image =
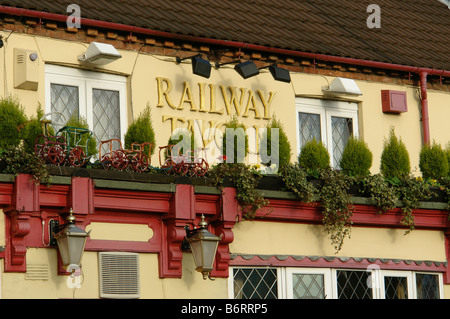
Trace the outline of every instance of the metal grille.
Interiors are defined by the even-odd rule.
[[[344,149],[353,133],[353,122],[351,118],[331,117],[332,132],[333,154],[334,167],[338,169],[340,168],[340,162]]]
[[[438,299],[440,298],[438,277],[437,275],[425,274],[416,274],[417,296],[418,299]]]
[[[100,290],[100,297],[105,298],[139,298],[139,293],[140,289],[139,282],[139,261],[137,253],[120,253],[100,252],[99,255]]]
[[[299,113],[300,147],[303,147],[304,144],[311,140],[315,138],[317,141],[321,141],[321,126],[320,115],[318,114],[303,113]]]
[[[293,274],[293,293],[294,299],[325,299],[324,282],[324,276],[320,274]]]
[[[72,116],[78,119],[79,115],[79,88],[75,86],[62,85],[51,83],[51,112],[60,112],[63,116],[56,114],[52,114],[51,123],[64,125]],[[59,129],[60,127],[56,128]]]
[[[120,108],[119,91],[97,89],[93,89],[93,125],[94,127],[93,132],[97,142],[112,139],[120,139]]]
[[[341,299],[372,299],[372,290],[367,283],[371,272],[361,271],[342,271],[337,271],[337,276],[338,298]]]
[[[277,286],[277,270],[272,268],[254,268],[252,269],[241,268],[237,269],[234,269],[234,299],[278,299]]]
[[[386,276],[384,277],[385,285],[385,298],[388,299],[408,299],[407,278],[405,277],[394,277]]]

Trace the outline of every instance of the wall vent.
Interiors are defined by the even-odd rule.
[[[131,299],[140,297],[139,276],[139,256],[137,253],[115,252],[99,252],[99,266],[100,288],[100,297],[102,298]]]
[[[382,108],[383,113],[392,113],[397,114],[407,112],[407,105],[406,92],[401,91],[387,90],[381,90]]]
[[[27,269],[25,275],[25,280],[48,280],[49,278],[49,265],[47,264],[27,264]]]

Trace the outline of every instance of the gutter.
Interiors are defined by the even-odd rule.
[[[317,53],[303,52],[287,49],[275,48],[266,46],[234,41],[206,38],[160,31],[140,27],[84,18],[80,18],[82,25],[93,27],[140,34],[189,42],[194,42],[206,44],[258,51],[262,52],[306,58],[316,60],[369,67],[373,68],[386,69],[414,73],[420,76],[421,99],[422,107],[423,137],[424,144],[428,144],[430,139],[429,132],[428,101],[426,89],[427,79],[427,75],[431,75],[443,77],[450,77],[450,71],[435,69],[418,67],[382,62],[321,54]],[[0,13],[18,16],[24,16],[33,18],[44,19],[61,22],[66,22],[68,17],[65,15],[12,7],[0,5]]]

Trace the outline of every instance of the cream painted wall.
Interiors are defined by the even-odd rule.
[[[83,256],[83,273],[79,288],[74,288],[69,276],[63,275],[57,275],[57,260],[56,249],[28,248],[27,253],[27,265],[38,265],[48,267],[48,278],[44,280],[29,280],[26,273],[4,273],[2,262],[1,285],[1,297],[5,299],[44,299],[73,298],[94,299],[99,298],[99,286],[98,253],[86,251]],[[140,299],[186,299],[188,295],[190,299],[227,299],[228,283],[227,279],[217,278],[213,281],[203,279],[201,274],[195,271],[195,266],[191,254],[183,254],[183,275],[182,279],[170,278],[160,279],[158,275],[158,254],[148,254],[140,253],[139,257]]]
[[[326,98],[321,89],[333,80],[333,77],[299,73],[291,73],[292,82],[288,84],[275,81],[267,70],[262,70],[260,75],[244,80],[228,64],[217,70],[213,68],[209,80],[192,74],[191,65],[188,59],[177,66],[174,58],[140,53],[133,51],[120,50],[123,58],[102,67],[88,69],[92,70],[123,75],[128,78],[128,120],[129,124],[148,104],[152,109],[152,116],[156,134],[156,148],[166,145],[173,126],[188,127],[197,119],[204,129],[203,136],[206,143],[212,139],[207,130],[211,124],[219,128],[235,114],[234,110],[227,115],[226,106],[220,86],[224,87],[228,100],[231,96],[230,87],[235,87],[237,99],[240,105],[242,115],[250,99],[250,109],[254,104],[261,118],[264,113],[264,107],[257,92],[262,91],[267,103],[271,91],[273,95],[268,113],[275,116],[282,121],[292,146],[292,161],[296,160],[297,131],[296,126],[295,97]],[[341,96],[340,99],[359,103],[359,117],[360,135],[368,144],[374,156],[373,160],[372,173],[379,172],[380,159],[384,139],[388,136],[390,127],[394,125],[396,134],[404,141],[410,154],[411,166],[415,174],[419,174],[418,165],[418,157],[422,142],[420,103],[414,86],[389,84],[358,80],[357,84],[363,93],[360,97]],[[45,63],[65,65],[69,67],[80,67],[77,57],[86,51],[88,44],[13,33],[8,39],[0,53],[5,69],[0,75],[3,84],[0,90],[0,95],[16,94],[25,107],[28,115],[34,114],[38,103],[45,106],[44,81],[44,67]],[[22,48],[39,52],[39,86],[37,91],[14,89],[13,84],[13,48]],[[450,140],[450,133],[447,128],[446,120],[450,114],[450,92],[428,90],[431,138],[444,145]],[[381,110],[381,89],[407,91],[408,112],[399,115],[383,114]],[[263,127],[269,122],[265,119],[255,119],[255,111],[248,110],[248,117],[238,117],[248,127]],[[161,100],[158,95],[158,77],[162,79],[160,89],[165,92],[168,80],[172,86],[169,96],[175,109],[171,107],[164,96]],[[215,160],[219,154],[217,150],[213,151],[213,144],[209,144],[208,161]],[[224,111],[222,116],[211,112],[211,91],[214,95],[215,109]],[[157,151],[152,159],[153,166],[159,166]],[[254,155],[248,159],[250,164],[257,160]],[[6,39],[10,33],[2,32]],[[241,100],[241,87],[245,91]],[[184,103],[180,104],[184,92]]]

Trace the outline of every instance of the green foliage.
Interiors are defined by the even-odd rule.
[[[36,142],[36,138],[40,135],[44,134],[43,124],[39,120],[44,116],[44,112],[39,104],[36,111],[36,115],[31,118],[24,126],[23,131],[23,135],[24,147],[26,152],[34,152],[34,147]],[[55,133],[53,129],[49,126],[49,134],[54,135]]]
[[[278,167],[289,164],[291,156],[291,146],[288,139],[283,126],[281,122],[274,117],[271,121],[266,127],[267,130],[262,135],[260,142],[260,154],[267,154],[268,158],[267,160],[262,158],[263,165],[269,166],[273,163],[269,160],[273,157],[278,159]],[[275,148],[275,154],[272,154],[272,129],[278,129],[278,148]]]
[[[45,165],[44,161],[40,158],[33,152],[32,153],[28,152],[22,147],[14,147],[10,146],[6,149],[0,150],[0,167],[2,167],[2,172],[6,174],[14,174],[15,176],[19,174],[32,174],[35,183],[44,183],[51,184],[51,177],[48,172]]]
[[[20,125],[24,125],[27,120],[23,106],[20,103],[17,98],[10,96],[5,98],[0,99],[0,149],[5,149],[11,146],[17,146],[19,145],[23,135],[23,130],[21,131],[19,127]]]
[[[420,202],[431,198],[431,193],[429,189],[429,185],[421,179],[411,177],[407,175],[407,176],[388,178],[387,180],[394,189],[398,197],[402,202],[402,206],[401,207],[403,216],[400,223],[410,228],[406,233],[408,233],[415,228],[415,222],[413,213],[413,209],[415,209],[419,207]]]
[[[316,139],[312,139],[303,145],[301,149],[300,154],[298,158],[298,162],[301,167],[307,170],[307,172],[313,171],[312,172],[317,171],[321,169],[324,169],[330,166],[330,156],[327,150],[324,145],[320,142],[316,141]]]
[[[385,212],[396,207],[396,204],[398,200],[398,196],[395,190],[386,180],[381,174],[372,175],[366,176],[362,179],[362,184],[364,188],[365,192],[369,194],[371,199],[375,202],[381,213]]]
[[[298,164],[294,164],[288,163],[288,164],[281,166],[278,172],[280,176],[283,180],[287,188],[298,196],[301,201],[308,203],[313,201],[314,196],[317,191],[313,185],[308,181],[307,176],[308,176],[304,169],[301,168]]]
[[[153,147],[151,149],[151,155],[154,154],[155,146],[155,134],[152,123],[151,113],[151,109],[149,105],[147,105],[143,112],[141,112],[138,118],[134,120],[128,128],[124,138],[125,142],[125,148],[130,150],[133,143],[138,143],[140,144],[148,142],[148,143],[152,143]],[[144,150],[147,155],[149,146],[147,146]]]
[[[82,134],[81,138],[80,140],[78,136],[76,139],[72,137],[67,142],[69,147],[72,148],[78,145],[82,147],[87,146],[87,152],[86,156],[92,156],[98,153],[97,144],[95,137],[93,136],[88,140],[90,134]],[[78,118],[73,116],[67,121],[66,126],[69,127],[87,129],[89,129],[89,126],[86,120],[82,117]],[[75,142],[79,139],[78,143]],[[66,138],[67,140],[67,135]]]
[[[440,144],[433,142],[432,146],[428,145],[424,145],[420,151],[419,160],[419,167],[422,173],[422,177],[425,179],[429,178],[436,179],[447,176],[449,170],[447,154],[442,148]]]
[[[450,142],[446,144],[445,152],[447,157],[448,165],[449,168],[447,176],[450,177]]]
[[[248,153],[248,137],[245,131],[245,126],[241,123],[239,123],[238,119],[235,115],[231,120],[225,123],[225,131],[223,135],[222,144],[222,155],[226,157],[226,163],[243,163],[245,158]],[[232,152],[230,151],[227,152],[227,145],[230,146],[232,145],[233,142],[234,149]],[[227,153],[233,154],[232,157]],[[233,130],[226,130],[231,129]]]
[[[390,133],[389,139],[384,141],[384,145],[383,150],[381,157],[381,161],[380,170],[383,176],[387,178],[400,177],[408,176],[410,172],[410,161],[409,154],[404,143],[399,139],[396,136],[393,128],[391,128]]]
[[[230,179],[236,189],[236,198],[241,206],[243,211],[243,217],[247,219],[255,218],[257,210],[262,209],[268,205],[269,201],[262,196],[257,190],[257,186],[262,176],[259,172],[252,167],[241,163],[235,163],[231,164],[225,163],[221,163],[211,168],[212,169],[207,173],[211,180],[211,184],[217,187],[222,187],[224,179]]]
[[[350,138],[342,154],[340,165],[340,167],[345,174],[349,176],[367,176],[370,174],[370,170],[372,163],[373,156],[367,145],[364,141],[354,138]]]
[[[352,221],[353,209],[351,197],[348,190],[353,180],[340,171],[332,169],[329,167],[320,170],[320,178],[323,182],[323,186],[319,190],[320,203],[322,208],[323,219],[322,220],[330,237],[332,243],[337,253],[341,250],[346,237],[350,238]]]

